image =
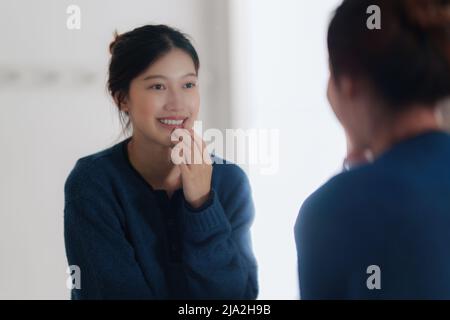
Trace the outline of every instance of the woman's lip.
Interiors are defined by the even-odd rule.
[[[172,125],[166,124],[159,122],[162,126],[170,128],[183,128],[183,124],[179,125]]]

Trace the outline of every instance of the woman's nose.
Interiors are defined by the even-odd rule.
[[[178,110],[182,110],[184,107],[184,103],[183,98],[181,93],[176,90],[169,90],[169,94],[167,102],[165,106],[166,109],[172,111]]]

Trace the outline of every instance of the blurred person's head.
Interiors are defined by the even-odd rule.
[[[438,103],[450,95],[450,0],[344,0],[335,13],[328,30],[328,44],[330,68],[330,76],[327,95],[334,112],[353,142],[361,148],[371,148],[376,142],[377,137],[384,135],[407,135],[409,130],[413,131],[433,127],[435,122],[435,110]],[[366,23],[369,16],[368,7],[372,5],[377,5],[381,10],[381,29],[369,29]]]
[[[196,51],[186,35],[175,29],[164,25],[146,25],[120,35],[116,33],[114,41],[110,45],[111,58],[109,68],[108,88],[118,108],[121,122],[125,131],[132,127],[134,136],[139,135],[144,139],[163,146],[172,146],[170,136],[172,131],[177,128],[192,128],[199,112],[200,98],[198,84],[199,59]]]

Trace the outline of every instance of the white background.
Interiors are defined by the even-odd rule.
[[[236,1],[232,8],[233,26],[231,36],[236,49],[231,60],[236,77],[232,77],[234,121],[236,127],[277,128],[280,132],[279,172],[274,176],[261,175],[258,167],[250,171],[257,216],[253,231],[254,245],[260,268],[260,299],[298,299],[297,264],[293,227],[301,204],[306,197],[340,169],[345,150],[344,136],[326,100],[326,89],[328,74],[328,61],[326,43],[327,26],[333,10],[339,2],[335,0],[308,1],[288,0],[281,1],[259,0]]]

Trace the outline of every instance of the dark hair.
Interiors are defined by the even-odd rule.
[[[110,43],[109,48],[111,55],[109,68],[108,91],[116,100],[120,119],[124,133],[128,130],[131,124],[127,112],[121,111],[121,104],[123,100],[128,94],[131,81],[142,73],[153,63],[159,58],[173,49],[177,48],[182,50],[189,54],[193,61],[197,73],[200,66],[199,58],[196,51],[188,38],[188,36],[175,29],[165,25],[146,25],[120,35],[116,31],[114,34],[114,40]]]
[[[331,67],[333,75],[338,82],[341,75],[359,78],[367,80],[375,91],[386,103],[390,111],[402,111],[410,105],[417,103],[425,104],[431,106],[450,95],[450,0],[344,0],[335,13],[329,26],[327,40]],[[367,10],[370,5],[378,5],[381,10],[381,29],[370,30],[365,23],[369,17]]]

